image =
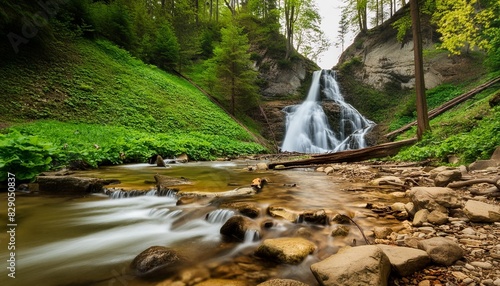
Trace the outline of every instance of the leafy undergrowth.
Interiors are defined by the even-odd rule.
[[[142,162],[154,153],[169,157],[185,153],[193,160],[209,160],[217,157],[266,152],[265,148],[254,142],[252,135],[234,121],[222,110],[186,81],[133,58],[125,51],[106,41],[80,41],[56,48],[51,55],[13,58],[0,68],[0,122],[2,126],[12,126],[3,130],[0,136],[0,168],[2,176],[8,172],[17,172],[18,179],[30,179],[39,172],[69,164],[75,161],[82,161],[91,166],[132,162]]]
[[[429,159],[442,163],[448,163],[448,156],[453,155],[459,157],[459,164],[468,164],[479,159],[489,159],[496,147],[500,145],[500,106],[490,107],[489,101],[498,91],[498,87],[486,90],[449,111],[435,118],[430,121],[431,131],[427,133],[421,141],[414,145],[403,149],[393,159],[405,161],[421,161]],[[415,127],[400,136],[400,138],[408,138],[416,135]]]

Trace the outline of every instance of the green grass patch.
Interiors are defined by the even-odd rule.
[[[6,172],[15,173],[18,180],[31,179],[40,172],[59,168],[75,162],[82,162],[91,166],[108,165],[138,162],[146,162],[149,157],[155,154],[159,154],[166,158],[172,158],[181,154],[185,153],[193,160],[212,160],[219,157],[261,153],[266,151],[262,146],[252,142],[242,142],[226,136],[196,132],[172,133],[152,133],[121,126],[112,126],[82,123],[69,123],[42,120],[32,123],[17,125],[6,130],[7,134],[0,134],[0,167],[2,176],[0,181],[6,180]]]

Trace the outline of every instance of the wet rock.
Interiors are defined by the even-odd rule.
[[[346,236],[348,235],[350,230],[349,227],[341,225],[337,225],[333,227],[331,232],[331,236],[335,237],[340,236]]]
[[[473,222],[486,222],[490,223],[495,222],[500,222],[500,206],[494,205],[473,200],[468,200],[464,207],[464,211],[468,218]]]
[[[426,223],[428,218],[429,212],[427,209],[421,209],[415,213],[412,224],[414,225],[412,226],[417,226],[417,227],[421,226],[425,223]]]
[[[375,285],[384,286],[388,284],[388,279],[391,269],[391,264],[386,254],[377,246],[369,245],[350,248],[333,255],[322,261],[311,265],[311,270],[318,281],[320,285],[332,286],[335,285]]]
[[[375,238],[380,239],[386,239],[393,231],[391,228],[387,227],[374,227],[373,231],[374,233]]]
[[[268,214],[273,217],[280,218],[287,220],[291,222],[296,222],[299,217],[298,213],[292,210],[283,207],[277,206],[269,206],[268,209]]]
[[[182,266],[186,265],[187,260],[176,251],[173,249],[161,246],[152,246],[145,250],[135,257],[130,266],[136,275],[149,278],[160,277],[165,274],[174,273]]]
[[[295,280],[287,279],[273,279],[259,284],[256,286],[309,286],[306,284]]]
[[[114,182],[115,181],[111,181],[94,178],[81,177],[59,176],[38,176],[36,181],[38,184],[38,189],[41,194],[66,195],[81,195],[91,193],[98,193],[102,192],[104,186]]]
[[[428,222],[433,224],[436,225],[442,225],[448,222],[448,216],[447,214],[437,210],[435,210],[428,214],[427,219]]]
[[[259,207],[254,203],[248,202],[227,202],[229,203],[224,203],[220,205],[220,208],[227,208],[234,209],[238,210],[241,214],[250,218],[255,218],[259,216],[261,211]]]
[[[464,256],[464,252],[457,243],[449,239],[440,237],[435,237],[433,238],[427,239],[419,241],[418,248],[423,250],[427,252],[433,262],[442,265],[449,266],[451,265]]]
[[[221,228],[220,232],[226,240],[233,241],[233,240],[240,241],[244,241],[246,232],[252,229],[257,230],[259,229],[255,222],[249,218],[244,216],[236,215],[228,219]]]
[[[348,224],[352,221],[350,221],[348,216],[341,214],[336,214],[332,217],[331,221],[340,224]]]
[[[261,257],[265,257],[271,259],[280,263],[289,264],[298,264],[302,262],[308,255],[315,251],[316,247],[314,243],[310,241],[303,238],[297,237],[281,237],[283,238],[267,239],[261,244],[256,251],[256,255]]]
[[[175,161],[179,163],[185,163],[189,162],[189,158],[187,154],[184,153],[178,156],[176,156]]]
[[[167,189],[172,186],[181,185],[192,185],[192,181],[189,180],[183,177],[179,178],[156,174],[154,177],[156,184],[158,190]]]
[[[329,219],[327,214],[325,210],[321,209],[322,210],[308,210],[301,213],[298,220],[301,221],[314,224],[326,225],[329,223]]]
[[[459,202],[457,193],[450,188],[436,187],[414,187],[410,189],[409,194],[410,199],[414,204],[417,210],[424,209],[428,209],[429,211],[438,210],[442,212],[447,213],[447,208],[457,208],[461,206]]]
[[[165,162],[163,158],[159,155],[156,158],[156,163],[157,167],[168,167],[168,166]]]
[[[250,284],[245,281],[240,280],[222,279],[209,279],[199,283],[195,284],[195,286],[222,286],[220,285],[229,286],[249,286]]]
[[[431,260],[429,256],[425,251],[417,249],[406,247],[401,247],[385,245],[376,245],[387,255],[394,270],[401,276],[407,276],[415,272],[423,269],[429,264]]]
[[[448,185],[450,183],[454,181],[460,180],[462,176],[462,174],[459,169],[455,169],[451,170],[446,170],[438,173],[436,177],[434,178],[434,182],[435,186],[440,187],[444,187]]]
[[[257,170],[267,170],[269,169],[268,164],[264,162],[260,162],[259,164],[258,162],[256,166]]]

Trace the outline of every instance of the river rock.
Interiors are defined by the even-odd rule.
[[[259,207],[254,203],[248,202],[226,202],[228,203],[224,203],[219,206],[221,208],[227,208],[234,209],[238,210],[241,214],[250,218],[255,218],[259,216],[261,211]]]
[[[388,279],[391,269],[391,264],[389,259],[385,253],[378,247],[373,245],[368,245],[349,248],[343,251],[333,255],[320,262],[311,265],[311,270],[316,278],[320,285],[330,286],[357,285],[375,285],[384,286],[388,284]]]
[[[400,276],[406,276],[410,275],[415,272],[423,269],[429,264],[431,260],[428,254],[423,250],[406,247],[402,247],[386,245],[377,245],[388,257],[393,268]]]
[[[291,222],[296,222],[299,217],[299,213],[295,211],[282,207],[278,206],[269,206],[267,211],[270,216],[280,218],[287,220]]]
[[[462,176],[462,174],[459,169],[455,169],[451,170],[446,170],[438,173],[436,177],[434,178],[434,182],[435,186],[440,187],[444,187],[448,185],[450,183],[454,181],[460,180]]]
[[[386,239],[393,231],[394,230],[389,227],[374,227],[373,231],[374,233],[375,238],[380,239]]]
[[[415,213],[412,224],[413,226],[417,226],[417,227],[421,226],[425,223],[426,223],[428,218],[429,212],[427,209],[421,209]]]
[[[173,273],[186,264],[187,260],[176,251],[173,249],[161,246],[152,246],[145,250],[135,257],[130,266],[136,275],[149,278],[161,276],[168,273]]]
[[[409,195],[410,199],[414,204],[417,210],[424,209],[428,209],[429,211],[438,210],[442,212],[447,213],[447,208],[457,208],[461,206],[459,202],[457,193],[450,188],[436,187],[414,187],[409,190]]]
[[[329,223],[329,218],[325,210],[321,209],[319,210],[311,210],[303,211],[299,216],[299,221],[315,224],[325,225]]]
[[[195,286],[222,286],[220,285],[229,286],[249,286],[250,284],[244,281],[239,280],[223,279],[209,279],[199,283],[195,284]]]
[[[350,230],[348,226],[341,225],[337,225],[332,228],[331,235],[333,237],[342,236],[346,236],[348,235]]]
[[[176,156],[175,161],[178,163],[185,163],[189,162],[189,158],[187,154],[183,153],[183,154]]]
[[[91,193],[98,193],[102,192],[104,186],[115,182],[96,178],[81,177],[61,176],[38,176],[36,181],[38,184],[38,189],[41,194],[68,195],[81,195]]]
[[[433,224],[436,225],[442,225],[448,222],[448,215],[438,210],[435,210],[428,214],[427,219],[428,222]]]
[[[496,166],[500,165],[500,162],[491,159],[489,160],[478,160],[470,164],[468,168],[469,168],[469,171],[474,171],[483,170],[487,169],[491,167],[498,167]]]
[[[287,279],[273,279],[259,284],[256,286],[309,286],[306,284],[295,280]]]
[[[441,237],[435,237],[428,239],[422,240],[418,242],[418,248],[423,250],[427,252],[433,262],[442,265],[449,266],[451,265],[464,256],[464,252],[457,243],[449,239]]]
[[[156,158],[156,163],[157,167],[168,167],[168,165],[167,165],[162,157],[163,156],[158,155]]]
[[[307,256],[316,250],[316,247],[314,243],[306,239],[298,237],[283,237],[281,238],[267,239],[260,245],[256,251],[256,255],[261,257],[265,257],[271,259],[280,263],[289,264],[298,264],[302,262]]]
[[[445,166],[440,166],[430,170],[429,172],[429,176],[431,179],[435,179],[438,174],[444,171],[450,170],[454,170],[456,168]]]
[[[158,191],[165,189],[167,189],[172,186],[181,185],[192,185],[192,181],[182,177],[181,178],[177,178],[163,175],[156,174],[154,177]]]
[[[267,163],[263,162],[259,162],[258,164],[257,162],[256,169],[259,170],[268,170],[269,168]]]
[[[403,184],[402,180],[398,177],[394,176],[383,176],[385,177],[378,178],[371,181],[370,182],[371,185],[375,185],[377,186],[381,184],[383,182],[392,182],[396,183]]]
[[[220,232],[226,240],[232,241],[236,240],[237,241],[242,241],[245,239],[245,235],[247,231],[252,229],[257,231],[259,228],[254,221],[247,217],[239,215],[235,215],[228,219],[221,228]]]
[[[496,222],[500,222],[500,206],[490,204],[473,200],[468,200],[465,205],[464,211],[468,218],[473,222],[485,222],[489,223]]]

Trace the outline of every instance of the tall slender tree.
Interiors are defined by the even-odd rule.
[[[421,30],[419,5],[418,0],[410,0],[410,11],[412,23],[412,28],[414,48],[415,79],[416,100],[417,118],[417,136],[418,140],[421,140],[424,133],[430,129],[428,114],[425,91],[425,85],[423,67],[422,45]]]

